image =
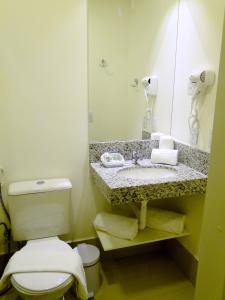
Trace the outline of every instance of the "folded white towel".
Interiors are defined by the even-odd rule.
[[[88,297],[85,275],[81,259],[78,253],[68,246],[68,249],[57,249],[57,248],[53,251],[47,248],[34,249],[30,247],[25,246],[21,250],[16,252],[10,259],[5,269],[0,282],[0,290],[4,290],[8,283],[12,274],[19,273],[44,272],[51,272],[68,273],[74,276],[77,282],[77,296],[81,299],[86,300]]]
[[[102,213],[98,213],[93,223],[96,230],[99,230],[104,231],[112,235],[120,238],[129,239],[131,240],[135,238],[138,232],[138,220],[133,218],[129,218],[124,216],[112,214],[104,212],[100,212]]]
[[[162,136],[160,136],[159,147],[159,149],[169,149],[173,150],[174,148],[174,140],[172,136],[164,135]]]
[[[173,165],[177,165],[178,161],[178,150],[160,149],[153,149],[151,155],[151,162],[154,164],[164,164]]]
[[[158,140],[159,141],[161,136],[165,135],[164,134],[159,132],[153,132],[151,135],[151,140]]]
[[[149,207],[147,213],[147,227],[149,227],[155,229],[179,234],[183,232],[184,231],[185,215],[171,211],[157,208]]]

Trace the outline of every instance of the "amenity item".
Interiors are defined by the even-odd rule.
[[[100,159],[103,165],[108,168],[115,167],[119,167],[124,165],[125,163],[124,157],[119,153],[112,153],[106,152],[101,155]]]
[[[147,211],[147,219],[146,223],[147,227],[154,229],[156,229],[173,233],[181,234],[184,230],[185,219],[186,215],[178,213],[168,210],[157,208],[150,207]]]
[[[151,140],[155,140],[159,141],[161,136],[165,135],[164,134],[159,132],[153,132],[151,135]]]
[[[163,136],[160,136],[159,147],[159,149],[168,149],[173,150],[174,148],[174,140],[172,136],[165,135],[161,135]]]
[[[151,160],[152,164],[162,164],[173,165],[177,165],[178,161],[178,150],[160,149],[153,149],[151,155]]]
[[[101,213],[98,213],[94,221],[94,226],[96,230],[99,230],[104,231],[112,235],[120,238],[133,240],[136,236],[138,232],[138,220],[134,218],[131,218],[123,216],[104,212],[99,212]]]

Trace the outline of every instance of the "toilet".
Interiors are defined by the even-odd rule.
[[[8,200],[9,212],[11,220],[12,233],[14,241],[27,241],[26,245],[22,249],[34,251],[42,249],[54,252],[56,249],[64,251],[71,247],[67,243],[59,239],[57,235],[63,235],[68,233],[70,228],[70,197],[72,186],[71,182],[67,179],[46,179],[40,180],[11,183],[8,189]],[[11,282],[13,286],[17,291],[22,299],[52,300],[63,299],[63,296],[72,285],[74,281],[73,276],[67,273],[49,272],[34,272],[30,273],[20,273],[12,274],[11,278]]]

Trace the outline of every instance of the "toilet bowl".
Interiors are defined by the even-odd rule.
[[[22,299],[52,300],[61,299],[63,296],[72,285],[74,281],[73,276],[67,273],[47,272],[33,272],[31,273],[16,273],[11,276],[11,283]],[[56,250],[66,250],[71,247],[57,237],[53,237],[51,238],[47,238],[30,241],[23,247],[26,250],[34,251],[42,249],[54,252]]]

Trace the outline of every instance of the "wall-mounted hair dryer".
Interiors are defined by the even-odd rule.
[[[150,96],[151,97],[155,97],[157,96],[158,88],[158,77],[154,76],[147,76],[142,79],[142,84],[144,88],[145,92],[146,99],[148,100]]]
[[[154,76],[146,76],[141,80],[144,89],[146,101],[147,103],[145,115],[143,123],[143,129],[151,133],[152,132],[153,122],[153,113],[154,99],[157,95],[158,89],[158,77]]]
[[[215,80],[215,74],[213,71],[209,70],[205,70],[199,73],[191,74],[189,78],[190,81],[189,84],[188,94],[194,97],[198,96],[200,93],[205,91],[207,87],[211,86],[214,84]]]
[[[205,70],[203,71],[195,74],[191,74],[189,78],[188,94],[191,96],[191,107],[189,117],[188,119],[190,135],[190,143],[193,145],[197,145],[199,136],[200,129],[199,114],[199,106],[200,100],[198,96],[206,91],[207,87],[211,86],[214,84],[215,80],[215,74],[213,71],[209,70]]]

